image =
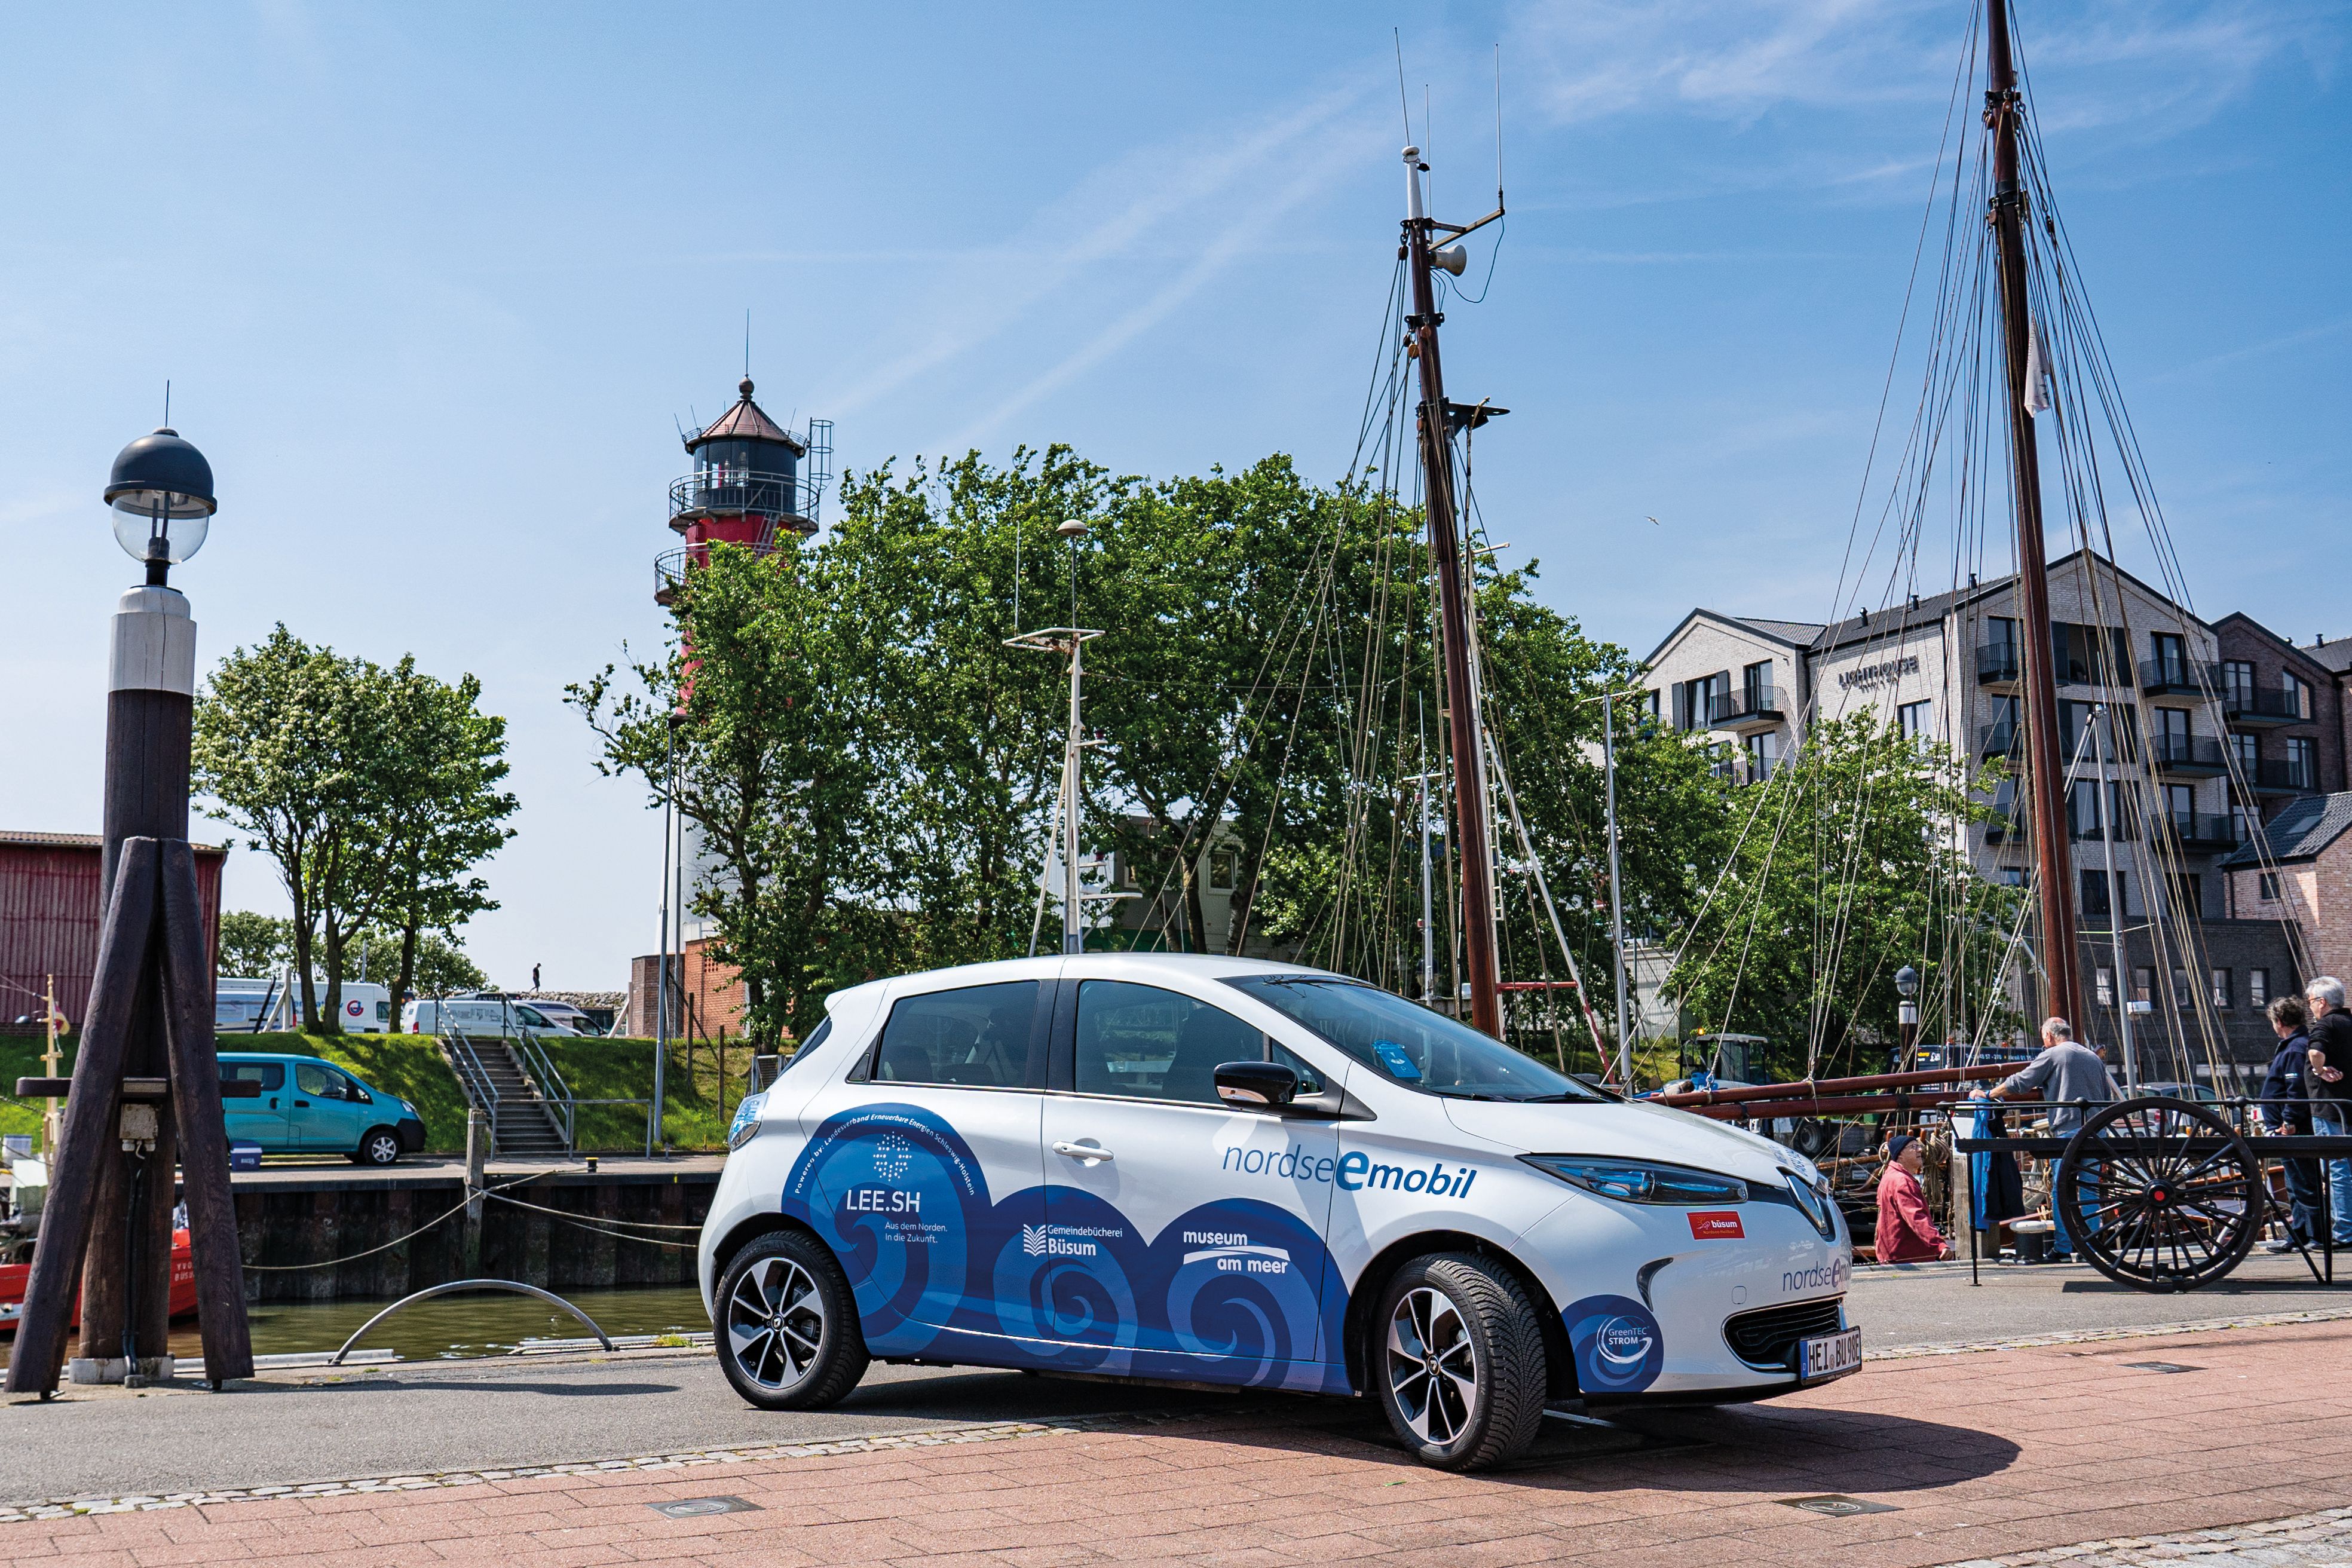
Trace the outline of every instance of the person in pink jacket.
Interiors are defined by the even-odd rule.
[[[1936,1260],[1950,1257],[1950,1249],[1930,1215],[1919,1175],[1925,1163],[1925,1150],[1915,1136],[1898,1133],[1887,1140],[1887,1159],[1877,1186],[1877,1222],[1874,1238],[1874,1253],[1881,1263]]]

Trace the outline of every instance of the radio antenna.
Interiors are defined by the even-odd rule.
[[[747,307],[745,314],[744,355],[744,377],[748,380],[751,375],[751,310]]]
[[[165,427],[169,427],[171,420],[170,412],[171,390],[171,382],[168,377],[165,384],[163,405],[163,423]]]
[[[1497,207],[1503,206],[1504,176],[1502,131],[1502,88],[1500,69],[1499,43],[1495,49],[1496,174],[1497,180]]]
[[[1395,43],[1400,94],[1400,104],[1406,142],[1411,142],[1413,139],[1410,121],[1409,99],[1407,95],[1406,79],[1402,58],[1401,29],[1392,29],[1392,37]]]

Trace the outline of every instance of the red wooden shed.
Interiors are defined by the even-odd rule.
[[[38,1021],[45,982],[54,976],[58,1004],[70,1022],[78,1026],[87,1009],[94,970],[101,913],[100,900],[101,842],[100,836],[0,830],[0,1028],[10,1028],[19,1017]],[[198,845],[194,851],[208,950],[217,961],[221,874],[226,853],[224,847]]]

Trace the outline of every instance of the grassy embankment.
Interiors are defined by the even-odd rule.
[[[347,1036],[331,1037],[271,1033],[222,1037],[222,1050],[310,1054],[345,1067],[369,1085],[415,1103],[426,1128],[428,1152],[463,1152],[467,1114],[461,1089],[431,1038],[415,1036]],[[666,1132],[673,1148],[723,1149],[728,1117],[743,1094],[751,1054],[738,1045],[727,1051],[724,1113],[720,1110],[718,1064],[709,1047],[697,1046],[690,1081],[686,1049],[672,1044],[666,1076]],[[655,1046],[644,1039],[552,1038],[541,1042],[578,1100],[650,1099]],[[582,1105],[578,1112],[578,1146],[583,1152],[643,1151],[647,1112],[643,1105]],[[37,1036],[0,1036],[0,1095],[13,1089],[16,1077],[40,1075],[42,1041]],[[0,1133],[37,1132],[41,1104],[0,1098]],[[65,1072],[70,1073],[75,1038],[64,1040]]]

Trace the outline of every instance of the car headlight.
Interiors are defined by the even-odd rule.
[[[1829,1183],[1815,1170],[1810,1179],[1794,1171],[1783,1171],[1789,1177],[1789,1188],[1801,1211],[1825,1239],[1835,1239],[1838,1212],[1829,1190]]]
[[[728,1141],[730,1150],[739,1148],[754,1135],[758,1129],[760,1115],[764,1103],[765,1092],[749,1095],[740,1102],[729,1131]]]
[[[1682,1205],[1741,1203],[1748,1198],[1748,1184],[1738,1178],[1675,1165],[1550,1154],[1526,1154],[1521,1160],[1567,1183],[1600,1195],[1629,1203]]]

